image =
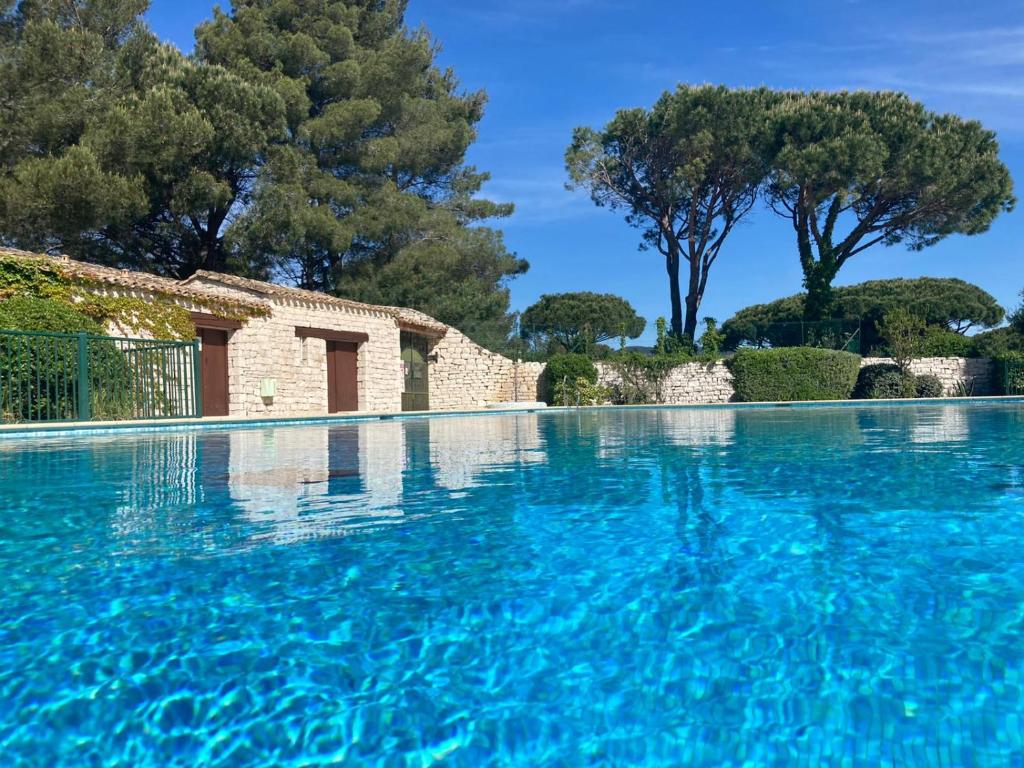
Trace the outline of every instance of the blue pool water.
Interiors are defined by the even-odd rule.
[[[312,426],[0,441],[0,762],[6,766],[374,765],[395,766],[1018,766],[1024,763],[1024,414],[1020,406],[752,410],[660,410],[530,414]]]

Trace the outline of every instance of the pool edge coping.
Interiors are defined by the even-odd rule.
[[[587,406],[583,407],[563,407],[487,408],[407,412],[368,412],[339,415],[308,415],[284,417],[224,417],[104,422],[62,422],[30,425],[22,424],[0,425],[0,440],[26,439],[43,437],[100,436],[133,433],[207,431],[237,429],[344,424],[379,421],[550,413],[586,413],[618,411],[675,410],[790,410],[836,408],[865,408],[956,405],[969,407],[1006,404],[1024,404],[1024,396],[994,396],[860,400],[782,401],[750,403],[713,403]]]

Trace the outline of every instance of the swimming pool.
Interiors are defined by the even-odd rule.
[[[0,749],[5,765],[739,766],[1022,765],[1024,732],[1024,408],[989,405],[925,407],[594,411],[381,421],[331,425],[0,440],[0,573]]]

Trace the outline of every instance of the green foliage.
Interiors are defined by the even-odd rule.
[[[638,315],[629,302],[615,295],[579,292],[544,295],[521,315],[521,336],[535,348],[546,348],[551,340],[556,340],[566,351],[590,354],[598,343],[617,338],[635,338],[642,334],[646,326],[646,321]]]
[[[878,332],[885,344],[885,350],[902,372],[908,373],[913,360],[921,357],[925,347],[925,322],[904,309],[894,309],[886,314],[878,326]]]
[[[5,97],[0,107],[0,242],[39,252],[64,252],[76,258],[181,278],[203,269],[274,278],[359,299],[420,309],[458,327],[489,347],[499,345],[510,333],[508,282],[529,265],[506,249],[501,233],[478,225],[513,209],[476,198],[487,176],[463,163],[485,105],[484,93],[462,93],[453,74],[434,65],[437,46],[424,31],[404,27],[405,2],[369,3],[357,0],[239,2],[197,29],[196,55],[188,57],[156,40],[141,19],[146,0],[19,0],[0,7],[0,83]]]
[[[1015,351],[1002,354],[994,358],[994,362],[996,369],[996,375],[1000,394],[1007,395],[1019,395],[1024,394],[1024,353]]]
[[[695,338],[698,313],[705,292],[710,271],[732,229],[751,209],[767,172],[768,149],[773,137],[770,110],[777,97],[767,90],[731,90],[724,87],[680,85],[674,92],[666,92],[651,109],[623,109],[604,129],[577,128],[565,159],[572,184],[589,192],[596,205],[624,211],[627,223],[641,230],[644,248],[653,248],[666,260],[672,305],[671,331],[673,336]],[[686,284],[691,287],[685,298],[685,320],[679,270],[688,272]]]
[[[608,401],[609,393],[605,387],[590,381],[585,377],[580,376],[574,380],[565,379],[556,383],[553,392],[553,404],[559,406],[589,406],[600,405]]]
[[[54,300],[25,295],[19,295],[0,301],[0,329],[54,333],[77,333],[102,334],[102,328],[95,320],[62,302]]]
[[[548,360],[545,372],[545,376],[548,392],[554,394],[558,385],[566,383],[573,384],[579,379],[584,379],[590,383],[596,383],[598,375],[597,369],[592,360],[586,355],[575,353],[566,353],[553,356]]]
[[[256,87],[270,88],[284,104],[286,132],[258,164],[251,204],[228,228],[228,238],[241,253],[267,254],[271,272],[304,288],[323,290],[359,300],[407,306],[432,314],[493,347],[511,330],[507,282],[529,266],[506,250],[501,233],[478,225],[510,214],[513,208],[476,197],[488,176],[464,163],[487,101],[484,92],[463,93],[454,74],[435,65],[436,44],[425,31],[404,27],[405,2],[267,0],[235,4],[230,12],[220,10],[197,30],[197,56],[203,63],[220,66]]]
[[[974,121],[932,113],[903,94],[887,92],[816,92],[787,94],[775,114],[777,144],[773,151],[768,198],[774,210],[793,223],[808,296],[803,308],[806,319],[822,319],[828,315],[833,280],[847,260],[877,244],[894,245],[902,243],[915,250],[927,247],[954,233],[975,234],[986,231],[998,213],[1011,210],[1015,202],[1009,172],[1001,161],[995,135]]]
[[[916,377],[906,373],[897,365],[889,363],[880,363],[867,366],[861,369],[853,395],[857,399],[898,399],[915,397],[917,392]]]
[[[725,339],[725,335],[719,330],[716,319],[712,317],[707,317],[704,319],[705,329],[699,340],[701,359],[708,361],[713,361],[718,359],[721,347]]]
[[[733,374],[737,400],[744,402],[825,400],[841,400],[849,398],[857,381],[860,368],[860,356],[845,352],[801,347],[764,350],[741,350],[725,362]]]
[[[935,326],[929,326],[925,329],[922,342],[921,357],[973,357],[976,353],[976,345],[973,338]]]
[[[63,251],[80,258],[184,277],[199,268],[247,270],[247,265],[234,264],[223,239],[225,223],[246,204],[255,169],[272,141],[284,136],[284,104],[272,88],[247,82],[221,68],[200,65],[157,41],[139,18],[149,4],[143,0],[73,0],[61,3],[20,1],[0,19],[10,32],[2,44],[0,76],[5,95],[0,124],[0,158],[6,171],[0,178],[0,226],[6,242],[34,251]]]
[[[617,376],[618,382],[612,389],[611,395],[617,403],[634,405],[639,404],[659,404],[664,402],[664,384],[671,372],[679,366],[693,361],[693,357],[685,353],[669,353],[646,355],[636,352],[622,352],[609,358],[610,363]]]
[[[945,389],[941,381],[937,376],[930,374],[915,376],[915,381],[916,397],[921,398],[938,398],[945,396]]]
[[[1024,353],[1024,336],[1013,327],[1009,326],[978,334],[971,338],[974,356],[978,357],[999,358],[1015,352]]]
[[[862,349],[872,349],[880,344],[875,325],[890,310],[902,308],[923,319],[928,325],[962,334],[975,327],[987,328],[1002,322],[1004,311],[990,294],[979,287],[958,279],[942,278],[876,280],[832,289],[831,300],[825,315],[830,320],[861,321]],[[734,348],[742,344],[758,345],[773,341],[772,335],[781,333],[781,329],[772,326],[785,323],[798,323],[803,319],[806,294],[798,294],[765,304],[750,306],[738,312],[723,325],[727,348]]]
[[[0,333],[0,370],[19,386],[4,389],[0,398],[0,415],[5,421],[46,418],[73,418],[77,412],[75,383],[78,375],[78,341],[74,338],[60,338],[13,336]],[[103,329],[93,319],[60,301],[24,295],[0,300],[0,329],[60,334],[101,334]],[[124,356],[113,343],[102,339],[93,339],[88,344],[89,365],[103,374],[103,388],[98,388],[93,402],[95,418],[117,418],[121,413],[121,403],[103,395],[102,391],[131,392],[131,369]]]

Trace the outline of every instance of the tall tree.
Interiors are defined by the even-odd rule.
[[[247,206],[255,170],[270,141],[284,132],[284,103],[273,89],[249,82],[218,67],[199,66],[168,46],[160,45],[139,19],[149,3],[143,0],[22,0],[2,18],[5,39],[0,52],[0,75],[4,97],[0,104],[4,119],[0,128],[0,223],[5,241],[28,249],[66,252],[76,257],[183,277],[199,269],[251,271],[249,265],[233,263],[224,239],[227,224]]]
[[[565,158],[572,185],[587,190],[596,204],[626,211],[626,221],[643,232],[643,247],[654,248],[664,257],[670,288],[672,334],[694,338],[698,315],[712,268],[732,230],[754,204],[760,186],[766,175],[772,123],[768,116],[776,97],[767,90],[732,90],[722,87],[684,86],[662,96],[652,110],[636,109],[622,111],[603,129],[577,128]],[[682,262],[687,264],[685,310],[680,278]]]
[[[646,320],[638,315],[630,303],[619,296],[586,292],[544,295],[524,312],[520,318],[522,338],[535,346],[544,345],[550,340],[556,341],[569,352],[590,353],[599,342],[620,338],[632,339],[641,335],[646,327]]]
[[[1015,202],[1009,172],[999,158],[995,135],[974,121],[932,113],[903,94],[884,92],[813,93],[788,95],[776,113],[778,142],[767,196],[775,212],[793,222],[806,291],[805,318],[815,320],[827,315],[832,283],[842,266],[851,258],[877,244],[893,245],[903,243],[913,249],[923,249],[954,233],[975,234],[986,231],[999,212],[1011,210]]]
[[[255,188],[253,205],[230,229],[231,238],[242,250],[270,253],[277,273],[301,286],[368,300],[410,304],[423,310],[432,305],[428,289],[410,286],[395,277],[419,271],[443,291],[483,291],[486,297],[452,321],[471,323],[483,304],[490,322],[508,322],[505,280],[526,270],[526,263],[509,255],[498,232],[476,227],[482,221],[511,214],[512,208],[476,198],[487,176],[464,163],[485,103],[484,93],[462,93],[454,74],[434,65],[436,47],[426,32],[406,30],[403,21],[406,2],[399,0],[239,0],[197,31],[197,52],[202,61],[223,66],[256,84],[273,88],[287,105],[287,133],[270,154]],[[477,249],[470,266],[465,257],[469,249]],[[460,274],[470,275],[468,281],[456,286]]]

